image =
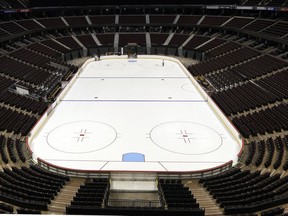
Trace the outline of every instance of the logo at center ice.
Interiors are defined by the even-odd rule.
[[[190,133],[185,130],[180,130],[180,133],[177,133],[178,137],[176,138],[183,140],[184,143],[191,143],[191,140],[196,138],[192,136],[193,134],[194,133]]]
[[[74,132],[75,136],[74,134],[73,139],[76,139],[77,142],[83,142],[85,139],[90,138],[89,135],[90,134],[92,133],[90,132],[88,132],[87,129],[81,129],[81,131],[79,132]]]

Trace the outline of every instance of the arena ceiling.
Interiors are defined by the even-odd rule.
[[[162,5],[166,5],[170,4],[175,5],[196,5],[194,4],[201,5],[214,5],[212,4],[220,5],[218,4],[224,5],[222,4],[236,5],[241,4],[241,0],[179,0],[175,1],[159,0],[104,0],[106,1],[98,0],[83,0],[79,1],[71,0],[30,0],[30,6],[33,7],[43,7],[64,6],[79,6],[100,5]]]

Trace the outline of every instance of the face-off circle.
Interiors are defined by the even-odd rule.
[[[212,129],[207,126],[191,122],[177,121],[175,122],[168,122],[158,125],[152,129],[150,133],[150,137],[153,143],[159,147],[170,152],[187,155],[198,155],[211,153],[221,147],[222,143],[222,138],[216,131]]]
[[[101,122],[89,121],[77,121],[61,125],[55,128],[49,132],[46,139],[49,146],[56,150],[67,153],[72,153],[76,154],[81,153],[87,153],[100,150],[105,148],[112,144],[117,138],[117,133],[115,129],[111,126],[107,124]]]

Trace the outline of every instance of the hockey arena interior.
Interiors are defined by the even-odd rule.
[[[267,216],[288,215],[288,0],[182,0],[167,2],[160,0],[135,1],[131,0],[81,0],[0,0],[0,214],[101,215],[182,215],[204,216],[237,215]]]

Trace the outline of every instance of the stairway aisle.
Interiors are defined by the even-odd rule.
[[[66,206],[69,205],[79,188],[81,184],[84,184],[85,179],[83,178],[79,178],[71,177],[69,182],[66,183],[61,190],[57,195],[51,202],[52,203],[48,205],[48,210],[47,212],[43,212],[43,214],[65,214],[66,212]]]
[[[216,202],[216,201],[203,186],[202,184],[198,184],[198,180],[196,178],[195,180],[193,179],[194,180],[183,181],[184,186],[186,186],[190,188],[190,190],[196,199],[199,204],[201,208],[205,208],[205,215],[218,216],[223,215],[223,211],[218,205]]]

